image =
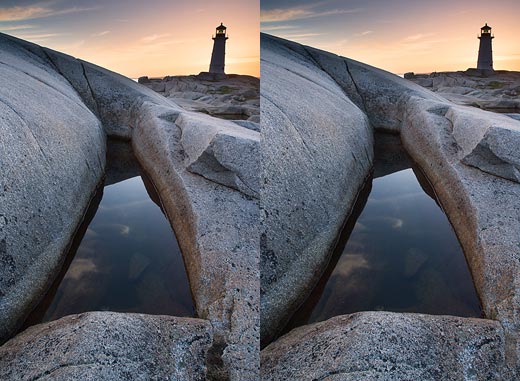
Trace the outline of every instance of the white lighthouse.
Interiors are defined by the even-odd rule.
[[[216,29],[216,34],[213,38],[214,42],[210,65],[209,72],[216,74],[225,74],[224,70],[225,64],[225,45],[228,38],[226,35],[226,27],[221,23]]]
[[[492,47],[492,40],[494,37],[491,33],[491,28],[486,24],[481,29],[481,33],[479,37],[480,43],[478,57],[477,69],[482,70],[493,70]]]

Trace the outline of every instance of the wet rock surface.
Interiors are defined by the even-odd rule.
[[[416,314],[401,314],[385,312],[363,312],[354,314],[339,316],[323,322],[297,328],[262,350],[262,380],[424,380],[494,380],[503,379],[505,365],[503,329],[498,322],[487,320]]]
[[[78,315],[71,315],[55,321],[34,326],[9,341],[0,348],[0,378],[5,381],[16,380],[70,380],[74,379],[91,380],[162,380],[166,379],[199,381],[206,380],[207,371],[205,359],[212,342],[212,327],[206,320],[137,314],[125,314],[109,312],[92,312]]]

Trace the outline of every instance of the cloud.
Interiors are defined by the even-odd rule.
[[[98,272],[97,266],[92,259],[77,258],[71,265],[66,274],[64,279],[69,279],[78,280],[82,278],[86,275]]]
[[[170,33],[167,33],[163,34],[155,34],[147,36],[144,37],[139,40],[142,42],[151,42],[171,36],[171,34]]]
[[[34,25],[14,25],[10,26],[2,26],[0,27],[0,31],[4,31],[2,32],[9,31],[15,31],[20,30],[31,29],[35,27]]]
[[[300,34],[291,34],[283,35],[283,39],[284,38],[291,40],[306,39],[304,38],[319,36],[324,34],[318,33],[302,33]]]
[[[120,234],[124,236],[128,236],[130,232],[130,226],[126,225],[120,225]]]
[[[325,11],[316,11],[312,10],[312,7],[302,7],[298,8],[291,8],[279,9],[265,10],[261,11],[260,19],[262,23],[268,23],[288,21],[307,19],[311,18],[335,15],[355,13],[359,12],[359,9],[337,9]]]
[[[16,35],[17,37],[22,39],[27,40],[34,42],[42,42],[54,37],[60,36],[63,34],[55,33],[44,33],[40,34],[18,34]]]
[[[52,9],[43,3],[39,3],[40,5],[36,4],[29,6],[0,7],[0,22],[4,22],[28,20],[48,17],[93,10],[99,9],[99,7],[73,7],[61,9]]]
[[[421,40],[425,38],[430,37],[434,35],[434,33],[421,33],[417,34],[408,36],[403,39],[404,42],[415,42],[419,40]]]
[[[355,36],[364,36],[374,33],[373,31],[369,30],[365,31],[364,31],[360,33],[356,33]]]
[[[103,32],[96,33],[91,36],[95,37],[101,37],[106,35],[112,32],[109,30],[105,30],[107,31],[101,31]]]
[[[294,29],[297,27],[286,25],[281,25],[279,26],[262,26],[262,31],[272,31],[285,30],[289,30]]]

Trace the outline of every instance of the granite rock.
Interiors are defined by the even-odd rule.
[[[453,72],[437,72],[429,74],[415,75],[409,75],[407,79],[431,90],[446,99],[456,104],[475,107],[496,112],[520,112],[520,100],[518,96],[520,93],[520,72],[502,70],[486,73],[479,71],[470,69],[464,72],[463,71]]]
[[[312,77],[314,81],[325,74],[331,79],[366,113],[374,128],[393,131],[399,133],[405,149],[429,180],[462,245],[486,318],[497,320],[504,332],[503,344],[506,373],[510,371],[514,380],[520,373],[520,253],[520,209],[518,201],[520,197],[520,186],[517,182],[519,145],[517,136],[520,124],[512,118],[456,105],[434,93],[419,87],[402,78],[354,61],[294,43],[264,36],[264,40],[278,41],[277,47],[268,49],[268,54],[263,54],[263,68],[267,67],[268,62],[291,58],[291,69],[300,65],[305,67],[306,73],[299,72],[300,77],[310,78],[309,72],[318,72]],[[305,98],[294,90],[286,98],[312,100],[310,107],[319,115],[330,113],[333,108],[326,108],[320,103],[323,98],[318,90],[308,86]],[[312,235],[314,226],[319,224],[308,224],[304,235],[285,228],[286,241]],[[305,108],[301,107],[286,113],[286,117],[296,119],[306,117]],[[296,195],[310,193],[304,184],[292,183],[291,191]],[[282,79],[291,77],[288,70],[275,74],[277,81],[288,88]],[[298,196],[285,192],[287,206],[298,202]],[[337,193],[329,184],[321,181],[321,192]],[[320,136],[306,141],[307,145],[317,144],[326,139]],[[277,184],[275,191],[265,192],[269,195],[287,188],[284,184]],[[283,173],[284,168],[273,160],[275,169]],[[284,263],[272,262],[274,268],[284,268]],[[268,251],[262,251],[262,259],[272,254]],[[267,206],[276,204],[266,196]],[[290,47],[290,55],[283,51],[283,46]],[[319,205],[319,198],[306,208]],[[362,135],[352,138],[359,141],[365,140]],[[314,255],[323,255],[323,246]],[[270,72],[261,77],[268,82]],[[286,286],[285,293],[293,292],[292,288]],[[316,176],[323,171],[308,171]],[[296,172],[285,162],[290,173]],[[291,310],[293,305],[287,304],[285,310]],[[262,106],[262,117],[268,108]],[[300,154],[308,151],[304,148],[299,148]],[[333,160],[337,154],[331,154],[329,160]],[[293,267],[305,273],[298,265]],[[316,110],[327,111],[319,114]],[[262,159],[268,164],[270,159]],[[280,122],[271,125],[281,126]],[[265,142],[269,135],[267,129]]]
[[[46,60],[46,56],[38,46],[0,34],[0,79],[2,83],[0,90],[0,243],[0,342],[6,341],[21,325],[24,318],[35,306],[60,269],[70,240],[81,220],[95,191],[103,176],[105,164],[105,135],[100,123],[68,81],[63,78]]]
[[[487,320],[429,315],[379,312],[363,312],[349,315],[338,316],[323,322],[297,328],[270,345],[262,351],[261,379],[265,381],[272,380],[411,380],[501,380],[510,379],[505,365],[503,329],[498,322]]]
[[[259,78],[245,75],[230,74],[216,77],[208,73],[202,73],[198,75],[180,76],[168,76],[161,79],[153,78],[146,82],[138,82],[168,98],[188,111],[200,112],[224,119],[237,119],[253,121],[257,121],[260,112],[259,93]]]
[[[196,118],[193,114],[179,116],[174,109],[151,103],[145,103],[140,111],[140,121],[134,128],[132,142],[136,156],[153,181],[160,196],[166,213],[172,225],[183,254],[198,316],[211,322],[214,332],[214,341],[210,350],[211,366],[209,371],[213,379],[250,380],[258,379],[259,357],[259,307],[258,292],[259,284],[258,261],[258,204],[254,198],[189,171],[190,153],[185,151],[186,143],[182,138],[190,133],[189,128],[196,124],[184,123],[192,117],[198,121],[197,128],[214,128],[211,118]]]
[[[514,181],[520,182],[520,153],[518,149],[520,145],[520,123],[507,117],[478,110],[453,107],[447,111],[446,116],[453,125],[453,135],[463,153],[462,162],[480,169],[488,173]]]
[[[131,140],[136,157],[153,182],[161,198],[163,209],[175,232],[183,254],[198,316],[209,321],[212,337],[206,356],[197,360],[206,363],[206,378],[216,380],[258,379],[259,359],[259,333],[258,202],[249,195],[218,182],[222,180],[200,162],[194,165],[205,177],[188,170],[189,165],[197,162],[199,156],[189,156],[187,152],[207,153],[233,173],[239,174],[248,188],[258,188],[258,158],[254,154],[260,135],[235,123],[205,116],[196,123],[179,123],[196,117],[168,99],[129,79],[89,63],[0,34],[1,59],[0,72],[5,71],[7,85],[0,90],[7,102],[18,101],[13,109],[1,102],[6,111],[0,121],[12,130],[0,147],[2,169],[10,168],[2,178],[2,197],[7,199],[9,208],[20,214],[19,224],[14,224],[9,213],[0,220],[2,232],[7,231],[7,240],[0,236],[0,254],[4,265],[6,284],[10,287],[2,297],[0,314],[9,324],[2,322],[4,340],[11,336],[29,311],[33,301],[42,296],[60,267],[67,245],[80,221],[89,198],[102,176],[105,164],[106,136]],[[208,137],[206,146],[194,138],[192,148],[180,135],[191,136],[195,130]],[[27,114],[34,128],[18,129],[20,112]],[[96,367],[89,367],[92,379],[96,379]],[[27,254],[23,246],[24,242],[34,248]],[[24,254],[14,258],[13,247]],[[37,331],[29,329],[26,340]],[[85,333],[85,341],[96,338]],[[28,171],[24,174],[19,171],[20,165]],[[49,359],[61,353],[48,353]],[[28,224],[27,232],[19,227]],[[56,328],[65,321],[59,320]]]
[[[212,341],[211,325],[206,320],[137,314],[105,312],[91,312],[78,315],[71,315],[55,321],[34,326],[9,341],[0,348],[0,378],[5,381],[32,380],[79,380],[180,380],[201,381],[206,380],[207,370],[205,360]]]
[[[259,155],[260,133],[238,126],[234,123],[215,119],[202,114],[185,112],[177,118],[176,123],[180,128],[182,133],[181,143],[187,156],[187,167],[190,172],[195,173],[218,183],[240,191],[245,194],[257,198],[259,190],[259,176],[260,168]]]
[[[281,329],[310,292],[326,267],[337,237],[355,199],[371,168],[373,157],[373,141],[372,130],[365,115],[345,94],[341,87],[317,66],[315,62],[301,45],[266,35],[261,35],[261,107],[262,135],[261,152],[262,172],[260,196],[261,214],[261,318],[262,342],[269,342]]]

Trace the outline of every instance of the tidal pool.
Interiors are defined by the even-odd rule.
[[[435,200],[435,194],[420,171],[413,166],[400,145],[399,137],[376,133],[374,176],[360,196],[350,219],[347,223],[330,264],[323,277],[307,301],[294,316],[288,328],[328,319],[334,316],[361,311],[382,310],[387,311],[453,315],[464,317],[482,317],[481,306],[461,247],[448,219]]]
[[[25,326],[57,319],[66,315],[101,310],[182,316],[195,316],[194,308],[181,252],[169,223],[160,208],[160,201],[152,185],[138,165],[127,143],[112,141],[108,145],[107,175],[98,207],[95,202],[84,224],[78,233],[64,268],[48,295],[33,313]]]

